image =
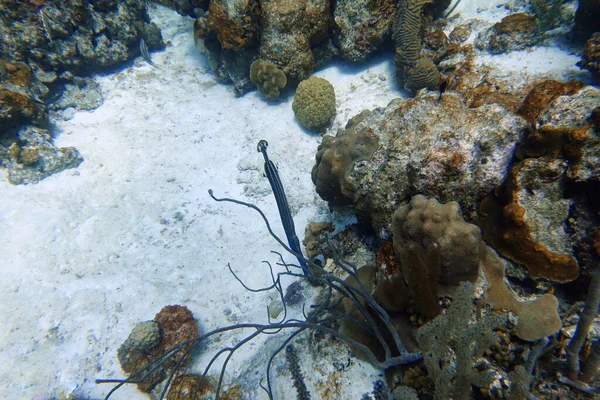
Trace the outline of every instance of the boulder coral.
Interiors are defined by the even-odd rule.
[[[313,131],[322,131],[335,115],[336,107],[336,101],[334,87],[325,79],[317,77],[312,77],[299,84],[292,104],[292,108],[299,123],[304,127]]]
[[[409,204],[399,207],[392,217],[391,229],[396,257],[401,260],[412,242],[425,252],[431,251],[435,248],[440,254],[438,278],[436,283],[444,285],[455,285],[462,281],[468,280],[474,282],[477,278],[482,243],[479,228],[472,224],[466,223],[462,217],[459,204],[453,201],[443,204],[432,198],[428,199],[420,194],[412,198]]]

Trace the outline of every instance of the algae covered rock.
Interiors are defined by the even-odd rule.
[[[275,64],[261,59],[257,59],[250,65],[250,80],[256,85],[258,89],[267,99],[272,100],[277,99],[280,94],[280,89],[283,89],[287,83],[287,79],[284,73]]]
[[[582,60],[577,63],[578,67],[589,70],[591,73],[596,85],[600,85],[600,32],[596,32],[586,41],[584,49],[582,56]]]
[[[333,19],[334,23],[333,36],[335,42],[339,48],[341,56],[346,59],[357,62],[364,61],[374,52],[381,48],[385,40],[389,39],[396,16],[396,2],[391,0],[337,0],[333,13]]]
[[[327,0],[280,0],[276,1],[260,1],[260,44],[259,53],[261,58],[271,61],[280,67],[287,76],[289,83],[293,86],[307,78],[317,65],[315,52],[327,39],[331,16],[331,2]]]
[[[124,371],[129,373],[133,372],[147,364],[147,355],[160,344],[162,337],[160,325],[154,321],[146,321],[136,325],[126,340],[118,349],[117,354],[120,364]]]
[[[505,17],[499,22],[480,34],[474,43],[479,49],[488,50],[494,54],[508,53],[513,51],[522,50],[537,44],[541,38],[538,25],[534,16],[529,15],[522,13],[515,13]]]
[[[523,141],[527,124],[524,119],[495,104],[472,108],[467,107],[461,95],[447,91],[439,102],[438,93],[430,93],[411,99],[394,99],[387,107],[366,112],[348,128],[337,133],[335,140],[324,139],[318,150],[316,164],[311,175],[318,194],[332,205],[351,204],[361,221],[372,224],[377,232],[389,225],[391,216],[398,206],[417,193],[438,198],[442,202],[457,201],[468,219],[481,199],[501,183],[505,177],[517,143]],[[375,151],[365,151],[360,161],[354,156],[339,157],[336,153],[343,152],[350,155],[363,152],[367,137],[368,143],[376,142]],[[365,137],[359,141],[346,136]]]
[[[4,38],[0,50],[0,58],[23,61],[34,68],[34,74],[43,82],[55,81],[59,73],[63,79],[66,71],[76,75],[86,75],[92,70],[115,65],[132,59],[140,54],[139,40],[143,38],[150,50],[165,48],[158,26],[150,21],[147,11],[146,2],[134,0],[117,1],[113,0],[96,1],[71,0],[73,1],[29,1],[7,2],[11,5],[0,7],[0,32]]]
[[[550,160],[542,158],[529,158],[511,168],[508,180],[504,184],[503,197],[508,200],[505,204],[498,204],[498,200],[490,196],[484,201],[481,208],[486,217],[481,219],[485,239],[502,255],[525,266],[534,278],[544,278],[560,282],[571,281],[578,276],[578,264],[573,256],[567,226],[572,201],[562,198],[565,187],[567,164],[564,160]]]
[[[312,77],[299,84],[293,101],[292,107],[295,115],[299,123],[304,127],[313,131],[322,131],[335,115],[336,107],[336,101],[334,87],[325,79],[317,77]]]
[[[0,150],[0,164],[6,169],[8,182],[15,185],[36,183],[54,174],[64,170],[76,167],[84,160],[74,147],[56,147],[52,142],[52,135],[50,130],[33,126],[27,126],[20,129],[17,134],[17,141],[12,144],[6,152]]]
[[[139,390],[146,393],[150,393],[154,387],[173,373],[175,369],[186,365],[190,358],[190,351],[195,344],[192,339],[197,338],[199,333],[196,321],[188,307],[178,305],[164,306],[160,312],[155,315],[154,320],[137,324],[123,344],[119,347],[117,354],[120,364],[124,371],[130,374],[134,374],[141,369],[159,361],[151,371],[146,374],[143,380],[136,380]],[[177,352],[173,352],[167,357],[162,359],[167,351],[184,342],[188,342],[188,344],[179,348]]]

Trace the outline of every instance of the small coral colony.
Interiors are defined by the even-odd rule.
[[[311,176],[317,193],[334,210],[352,210],[359,223],[337,232],[331,222],[308,223],[303,236],[304,251],[275,237],[279,244],[299,260],[299,266],[283,262],[271,268],[272,285],[263,289],[280,293],[280,305],[270,305],[270,322],[224,326],[200,335],[190,311],[184,306],[166,306],[153,320],[138,324],[116,354],[128,378],[97,381],[116,384],[107,398],[125,384],[135,382],[140,390],[167,399],[218,398],[244,398],[243,379],[225,374],[229,357],[257,336],[277,333],[281,339],[264,365],[262,387],[268,397],[273,398],[274,365],[285,364],[288,368],[275,379],[291,380],[299,398],[336,398],[336,388],[327,387],[303,368],[295,340],[308,336],[307,351],[319,351],[318,341],[347,344],[354,355],[380,368],[381,374],[363,399],[469,399],[581,399],[599,397],[600,335],[600,89],[600,4],[599,0],[513,1],[492,6],[504,13],[495,24],[461,16],[461,7],[472,6],[467,0],[337,0],[159,0],[164,5],[194,19],[194,40],[218,81],[230,83],[238,96],[257,88],[265,102],[278,103],[293,94],[292,107],[297,123],[309,131],[323,134]],[[92,85],[80,75],[85,66],[114,64],[140,54],[139,43],[149,61],[148,51],[164,47],[158,28],[149,22],[145,2],[75,1],[60,10],[56,2],[30,1],[6,10],[5,0],[1,12],[16,20],[42,15],[34,34],[44,52],[26,53],[15,38],[10,46],[21,62],[1,60],[0,102],[15,112],[0,111],[0,120],[13,129],[4,136],[15,138],[0,155],[12,184],[33,183],[82,161],[75,149],[54,147],[47,115],[51,88]],[[394,66],[397,97],[385,107],[359,112],[334,134],[330,129],[338,107],[334,85],[314,72],[339,60],[358,64],[389,50]],[[528,77],[518,72],[506,75],[479,60],[485,56],[561,46],[581,54],[579,79],[565,80],[559,74]],[[186,370],[201,344],[235,331],[239,340],[212,354],[200,373]],[[270,181],[283,219],[289,215],[283,183],[277,178]],[[116,34],[99,37],[85,26],[90,13]],[[214,200],[252,209],[273,233],[262,211],[248,203],[211,194]],[[314,295],[306,298],[305,314],[291,318],[298,296],[310,289]],[[296,281],[291,294],[282,287],[281,277],[290,275]],[[58,55],[61,49],[71,50],[73,63],[65,64]],[[132,27],[124,40],[113,20]],[[67,15],[78,24],[68,30],[60,16]],[[84,44],[93,38],[100,46],[88,50]],[[265,168],[275,169],[265,154]]]

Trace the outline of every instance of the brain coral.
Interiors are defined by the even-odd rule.
[[[400,2],[399,8],[398,18],[394,27],[393,37],[396,43],[396,50],[395,63],[397,71],[397,79],[400,84],[408,90],[415,92],[423,88],[433,89],[440,82],[440,74],[433,61],[421,55],[422,45],[422,14],[424,6],[433,2],[432,0],[408,0]]]
[[[336,101],[334,88],[327,80],[317,77],[312,77],[299,84],[293,101],[292,108],[299,123],[304,127],[313,131],[319,131],[323,130],[334,116],[336,109]]]

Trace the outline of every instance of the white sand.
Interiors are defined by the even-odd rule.
[[[310,175],[320,137],[302,130],[294,120],[290,94],[277,104],[267,104],[256,91],[236,99],[230,86],[217,84],[192,42],[192,21],[160,6],[151,13],[168,43],[167,50],[151,55],[158,68],[153,68],[139,58],[133,66],[112,75],[97,77],[105,97],[104,105],[92,112],[77,112],[71,121],[56,121],[58,146],[75,146],[86,160],[76,169],[66,171],[34,185],[14,186],[0,181],[0,319],[0,396],[13,399],[44,399],[71,393],[85,398],[102,398],[111,385],[95,385],[94,378],[123,377],[115,352],[137,322],[151,319],[164,305],[181,304],[190,308],[204,331],[239,322],[266,322],[266,306],[275,295],[247,293],[228,273],[227,262],[250,287],[269,285],[268,271],[260,261],[276,259],[268,252],[279,247],[268,235],[258,215],[242,207],[212,201],[206,192],[211,187],[217,196],[229,196],[253,202],[265,211],[277,233],[283,234],[275,202],[262,171],[262,160],[255,147],[260,138],[269,141],[269,155],[278,165],[301,239],[308,220],[329,219],[327,205],[316,195]],[[330,133],[345,125],[348,119],[366,108],[381,107],[400,95],[394,77],[392,56],[358,66],[334,65],[316,74],[330,80],[336,89],[339,110]],[[329,375],[336,368],[324,357],[311,368],[311,357],[303,353],[303,364],[311,382],[332,378],[343,398],[357,398],[372,385],[377,370],[354,359],[345,371]],[[538,73],[560,66],[558,73],[577,71],[575,57],[552,48],[552,65],[532,66],[535,57],[487,56],[492,62],[519,72],[524,65]],[[231,378],[245,370],[261,346],[262,340],[241,350],[228,369]],[[115,399],[141,399],[146,397],[131,386],[115,395]],[[276,382],[278,395],[292,389],[286,371]],[[265,396],[258,387],[246,394],[252,399]],[[464,1],[465,15],[474,14],[472,1]],[[206,361],[207,352],[196,359],[198,368]],[[496,13],[476,15],[496,21]],[[310,383],[314,398],[322,396]],[[513,57],[509,63],[503,62],[503,57]],[[224,342],[207,349],[220,348]]]

